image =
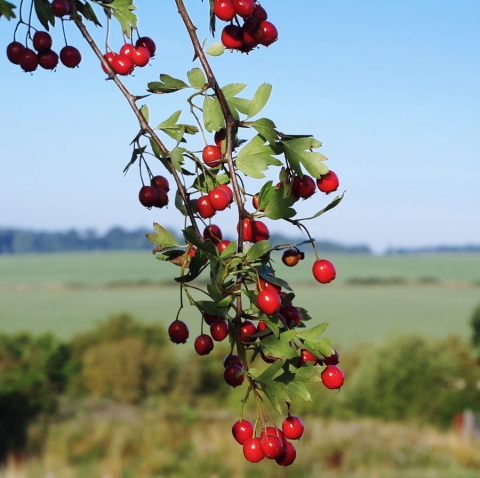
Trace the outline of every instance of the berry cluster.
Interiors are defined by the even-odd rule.
[[[151,178],[150,182],[150,186],[145,185],[140,189],[139,196],[139,200],[143,206],[150,208],[154,207],[161,208],[167,205],[169,201],[167,193],[170,189],[168,181],[165,177],[158,175]]]
[[[118,54],[112,51],[107,52],[104,56],[105,59],[116,74],[124,76],[132,74],[135,67],[143,67],[147,65],[156,52],[156,44],[150,37],[140,37],[134,45],[130,43],[125,43],[121,48]],[[103,71],[108,74],[106,67],[102,64]]]
[[[221,20],[231,23],[223,28],[221,35],[221,41],[226,48],[247,53],[259,45],[268,46],[275,42],[278,38],[278,33],[275,25],[267,20],[268,16],[264,8],[253,0],[215,0],[213,11],[216,17]],[[240,26],[239,18],[245,22]],[[235,19],[236,24],[232,23]]]

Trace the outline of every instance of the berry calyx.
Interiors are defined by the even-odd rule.
[[[212,338],[216,341],[222,341],[228,336],[229,332],[228,322],[224,320],[216,320],[210,327],[210,331]]]
[[[243,420],[239,420],[234,423],[232,427],[232,434],[234,438],[240,445],[244,445],[245,442],[253,437],[254,427],[253,423],[248,420],[244,419]]]
[[[82,58],[80,53],[78,49],[72,46],[64,46],[60,52],[60,60],[62,64],[69,68],[73,68],[77,67],[80,63]]]
[[[325,259],[319,259],[313,264],[312,268],[312,272],[315,279],[319,282],[323,284],[329,283],[335,279],[336,275],[336,271],[334,265],[329,261]]]
[[[325,387],[329,389],[337,389],[341,388],[344,383],[344,376],[343,372],[340,368],[335,365],[327,365],[327,367],[322,371],[321,376],[322,381]]]
[[[213,11],[216,17],[224,21],[231,21],[235,17],[236,13],[232,0],[215,0]]]
[[[176,344],[185,343],[189,336],[189,330],[187,325],[183,321],[179,320],[174,320],[170,325],[168,329],[168,334],[172,342]]]
[[[236,50],[242,48],[243,44],[243,35],[242,28],[236,25],[228,25],[223,28],[221,35],[221,41],[227,49]]]
[[[143,186],[140,191],[139,194],[139,200],[142,205],[148,208],[155,206],[155,205],[158,200],[158,196],[157,192],[153,187],[149,186]]]
[[[202,158],[206,165],[210,167],[215,167],[220,166],[223,155],[219,147],[215,145],[206,145],[202,151]]]
[[[289,416],[282,422],[282,430],[284,434],[285,438],[294,440],[299,438],[303,435],[304,429],[304,425],[302,421],[299,417],[295,416]]]
[[[142,47],[146,48],[150,54],[150,58],[151,58],[155,55],[156,49],[156,45],[154,41],[149,37],[141,37],[136,41],[135,45],[137,48]]]
[[[253,463],[257,463],[261,461],[265,456],[262,450],[261,445],[261,439],[257,437],[255,438],[250,438],[245,441],[243,445],[243,454],[247,460]]]
[[[278,458],[276,460],[277,463],[282,466],[288,466],[292,464],[295,460],[296,458],[296,450],[293,444],[285,439],[284,444],[284,451],[282,455]]]
[[[276,435],[265,435],[261,440],[261,448],[266,458],[271,459],[277,459],[283,454],[284,450],[284,444],[283,439]]]
[[[224,373],[224,379],[226,383],[234,388],[241,385],[244,381],[245,375],[241,373],[243,369],[238,365],[230,365],[225,368]]]
[[[338,176],[334,172],[330,170],[329,172],[317,179],[317,186],[319,190],[327,194],[329,194],[337,190],[339,186],[339,181]]]
[[[305,256],[303,252],[299,251],[296,247],[292,247],[292,248],[287,249],[283,252],[282,257],[282,262],[288,267],[292,267],[298,264],[299,261],[304,259]]]
[[[211,204],[208,196],[202,196],[197,200],[196,205],[197,210],[201,217],[205,219],[213,217],[215,215],[216,211]]]
[[[36,31],[33,37],[33,45],[34,49],[38,52],[42,52],[42,51],[51,49],[52,45],[53,44],[52,39],[49,33],[42,31]]]
[[[21,64],[20,63],[21,56],[25,49],[25,47],[22,43],[15,41],[9,44],[6,51],[8,60],[12,63],[17,65]]]
[[[261,311],[267,315],[272,315],[276,313],[280,309],[281,305],[281,300],[279,295],[275,291],[268,289],[264,289],[258,294],[257,299],[257,303],[258,307]]]
[[[212,351],[214,347],[214,343],[212,338],[209,335],[205,334],[201,334],[195,339],[194,346],[195,350],[197,354],[202,356],[207,355]]]

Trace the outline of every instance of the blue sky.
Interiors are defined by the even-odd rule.
[[[249,85],[244,95],[252,95],[258,85],[265,82],[273,84],[272,98],[260,115],[271,118],[282,132],[313,135],[324,143],[320,151],[329,158],[328,166],[340,176],[341,190],[348,190],[342,205],[308,225],[315,238],[334,240],[348,244],[367,243],[380,252],[392,246],[480,243],[480,2],[469,0],[453,3],[449,1],[307,1],[265,0],[262,4],[279,30],[279,42],[246,55],[229,52],[211,62],[220,84],[243,82]],[[117,224],[128,228],[149,227],[154,220],[174,229],[183,227],[174,208],[147,211],[136,200],[141,184],[136,167],[124,178],[122,171],[131,154],[130,142],[137,132],[137,123],[123,97],[105,77],[94,55],[70,24],[65,25],[69,42],[81,50],[83,59],[79,69],[70,70],[60,66],[56,72],[38,71],[31,75],[10,64],[3,54],[0,59],[2,167],[0,171],[0,227],[32,228],[38,230],[64,230],[69,228],[106,230]],[[150,2],[137,1],[140,33],[154,38],[159,52],[152,63],[124,81],[135,94],[143,94],[147,84],[163,72],[183,79],[191,67],[192,50],[172,1]],[[182,120],[191,123],[184,94],[155,96],[147,100],[154,126],[178,109],[184,110]],[[208,33],[208,2],[185,1],[202,38],[214,41]],[[300,206],[302,215],[315,212],[327,204],[327,198],[318,193]],[[5,47],[12,39],[14,25],[2,19],[0,23],[0,41]],[[218,214],[214,221],[226,230],[235,228],[234,211]],[[118,50],[123,42],[118,28],[113,28],[109,45]],[[271,230],[297,233],[284,224],[267,221]],[[64,46],[60,28],[53,33],[56,50]],[[89,27],[100,44],[104,45],[104,30]],[[200,136],[190,146],[202,148]],[[152,164],[155,173],[162,174],[161,165]]]

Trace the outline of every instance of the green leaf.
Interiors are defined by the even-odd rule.
[[[278,189],[271,181],[262,186],[259,196],[259,207],[263,212],[266,217],[274,220],[291,218],[296,215],[296,211],[291,207],[295,202],[295,198],[292,196],[285,196],[283,183]]]
[[[231,241],[228,245],[222,252],[220,256],[223,259],[230,256],[235,254],[237,249],[237,241]]]
[[[236,167],[246,175],[254,178],[261,179],[265,177],[262,171],[265,171],[269,165],[282,166],[282,162],[272,156],[278,154],[278,150],[270,145],[266,145],[264,140],[261,136],[257,135],[244,146],[243,146],[238,155],[236,162]]]
[[[152,82],[148,83],[148,89],[151,93],[162,94],[175,92],[190,87],[186,83],[181,80],[172,77],[166,74],[160,74],[160,82]]]
[[[176,126],[182,112],[181,110],[178,110],[165,120],[160,123],[155,129],[160,130],[162,129],[171,127]]]
[[[184,148],[176,147],[169,153],[169,156],[172,163],[177,171],[182,172],[182,168],[181,165],[183,164],[184,160],[183,153],[187,152]]]
[[[247,114],[250,108],[250,100],[245,99],[241,98],[233,97],[231,98],[227,98],[227,102],[232,113],[236,112],[238,117],[238,112],[243,114]]]
[[[209,254],[215,254],[217,249],[215,245],[210,241],[203,241],[196,233],[193,228],[194,227],[189,226],[182,231],[186,241],[194,245],[199,249],[203,250]]]
[[[194,68],[188,72],[187,75],[189,81],[192,87],[196,89],[200,90],[205,86],[206,82],[206,78],[203,72],[200,68]]]
[[[279,360],[274,363],[265,369],[259,377],[258,375],[258,381],[266,383],[271,381],[273,380],[275,376],[282,367],[283,366],[283,362]]]
[[[270,119],[262,118],[255,121],[247,124],[256,130],[258,134],[265,138],[270,144],[274,144],[278,139],[278,135],[275,130],[276,126]]]
[[[216,303],[217,307],[222,308],[227,308],[231,306],[233,302],[233,297],[229,295]]]
[[[321,143],[313,138],[309,137],[307,138],[298,138],[287,140],[282,140],[281,142],[284,147],[285,155],[287,160],[296,174],[302,177],[303,173],[300,164],[302,165],[313,178],[318,178],[322,175],[328,173],[328,167],[323,163],[327,158],[323,155],[317,152],[310,151],[311,149],[320,147]]]
[[[309,340],[311,339],[315,339],[320,335],[327,329],[329,324],[327,323],[322,323],[317,325],[298,334],[298,337]]]
[[[259,113],[263,109],[267,102],[270,96],[272,89],[272,85],[265,83],[260,85],[254,95],[251,101],[249,110],[247,114],[247,119],[252,117]]]
[[[261,240],[253,245],[246,254],[246,260],[251,262],[256,260],[263,256],[267,253],[272,250],[272,244],[267,240]]]
[[[225,46],[220,42],[216,42],[216,43],[211,44],[205,51],[206,54],[212,56],[219,56],[223,54],[225,50]]]
[[[304,341],[304,345],[311,353],[317,357],[319,357],[322,355],[327,356],[331,356],[334,352],[334,348],[333,350],[331,339],[326,338],[319,340],[313,339]]]
[[[272,405],[275,410],[280,414],[282,413],[282,408],[286,403],[290,403],[290,399],[286,391],[285,385],[277,382],[270,382],[264,384],[262,388],[266,396]]]
[[[179,192],[177,191],[175,195],[175,206],[184,216],[188,216],[188,212],[187,209],[184,204],[183,199]]]
[[[47,0],[34,0],[34,5],[36,14],[39,21],[44,28],[49,32],[49,22],[53,27],[55,24],[55,19],[50,2]]]
[[[209,96],[205,96],[203,105],[203,109],[204,125],[208,132],[218,131],[224,127],[224,117],[221,109],[220,104],[217,98],[213,98]]]
[[[112,12],[115,17],[119,22],[122,28],[122,32],[130,39],[131,30],[137,28],[137,17],[133,12],[136,8],[132,0],[115,0],[107,5]]]
[[[286,289],[291,291],[292,290],[288,283],[284,280],[273,275],[273,269],[269,266],[257,266],[256,269],[259,276],[263,278],[269,282],[275,285],[278,285]]]
[[[156,234],[148,234],[147,237],[150,241],[156,243],[154,244],[160,245],[164,248],[169,248],[176,247],[179,245],[177,240],[173,234],[172,234],[166,229],[158,223],[153,223],[153,227]]]
[[[232,84],[228,84],[221,88],[222,91],[227,99],[234,97],[246,88],[247,84],[241,83],[234,83]]]
[[[307,362],[297,369],[295,376],[295,380],[299,382],[303,382],[308,383],[317,382],[321,381],[320,373],[320,369],[318,365],[313,365],[312,362]]]
[[[211,301],[205,301],[197,301],[196,303],[197,307],[201,309],[204,312],[213,315],[224,317],[225,310],[224,309],[217,306],[215,302]]]
[[[13,9],[17,8],[17,7],[9,2],[4,0],[0,0],[0,13],[8,20],[10,20],[16,18],[16,16]]]
[[[270,356],[275,357],[282,359],[290,359],[296,356],[295,350],[289,345],[290,341],[294,338],[296,334],[295,329],[290,331],[282,332],[278,339],[274,336],[269,336],[263,339],[259,344],[260,347],[265,354]]]
[[[147,122],[149,122],[149,110],[147,105],[142,105],[142,108],[141,106],[140,111]]]
[[[344,193],[340,196],[335,197],[335,199],[324,208],[318,212],[313,216],[308,218],[299,219],[299,221],[302,221],[314,219],[337,206],[343,199],[345,193]]]
[[[91,5],[87,2],[83,3],[78,0],[75,0],[76,7],[78,12],[81,13],[86,20],[91,21],[97,26],[102,26],[97,17]]]

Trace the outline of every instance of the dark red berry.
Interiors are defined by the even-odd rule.
[[[36,52],[28,48],[25,48],[20,57],[20,65],[22,69],[26,72],[31,72],[35,71],[38,66],[38,58]]]
[[[217,245],[223,238],[221,229],[217,225],[213,224],[211,224],[206,227],[205,228],[203,232],[203,238],[206,240],[210,240],[215,244]]]
[[[184,322],[179,320],[174,320],[170,325],[168,329],[168,334],[171,341],[177,344],[186,343],[189,336],[189,331],[188,327]]]
[[[242,28],[236,25],[228,25],[223,28],[221,35],[221,41],[227,49],[235,49],[237,50],[243,47],[243,35]]]
[[[247,17],[251,15],[255,8],[255,4],[254,0],[233,0],[233,4],[236,14],[242,17]]]
[[[49,33],[42,31],[36,31],[33,37],[33,45],[34,49],[38,52],[51,49],[52,45],[53,44],[52,39]]]
[[[299,439],[302,435],[304,431],[304,425],[302,421],[299,417],[293,416],[289,416],[282,422],[282,430],[286,439]]]
[[[324,356],[323,363],[326,365],[338,365],[339,361],[339,353],[334,348],[334,352],[332,355],[328,356]]]
[[[154,206],[158,200],[158,195],[155,189],[150,186],[143,186],[140,191],[139,194],[139,200],[144,207],[150,208]]]
[[[265,46],[268,46],[275,42],[278,38],[278,32],[275,26],[270,22],[266,21],[262,21],[259,25],[257,32],[257,42]]]
[[[297,367],[301,367],[304,363],[311,362],[315,366],[318,362],[317,358],[307,349],[301,349],[301,355],[297,363]]]
[[[246,419],[242,419],[235,422],[232,427],[232,434],[235,439],[239,444],[243,445],[245,442],[253,437],[254,427],[253,423]]]
[[[205,334],[201,334],[195,339],[194,346],[195,350],[197,354],[202,356],[207,355],[212,351],[214,347],[214,343],[212,338],[209,335]]]
[[[14,64],[19,65],[20,63],[21,56],[25,49],[25,46],[19,42],[15,41],[9,44],[6,51],[7,53],[7,57],[10,62]]]
[[[298,198],[307,199],[313,195],[316,191],[316,185],[314,180],[308,175],[304,175],[302,178],[295,176],[292,187],[292,194]]]
[[[299,261],[304,259],[304,253],[300,251],[295,247],[294,247],[287,249],[283,252],[282,257],[282,262],[288,267],[292,267],[296,265]]]
[[[245,376],[242,372],[242,368],[238,365],[228,365],[224,370],[224,379],[227,384],[235,388],[235,387],[240,386],[244,382]]]
[[[57,53],[52,50],[45,50],[37,54],[39,64],[43,69],[52,70],[58,65],[59,58]]]
[[[253,235],[252,224],[253,220],[247,219],[243,219],[243,240],[248,242],[252,242]],[[240,223],[238,223],[237,226],[237,232],[239,232],[240,228]]]
[[[235,354],[230,354],[225,357],[223,362],[224,368],[225,368],[230,365],[239,365],[241,368],[242,366],[242,362],[239,356]]]
[[[228,322],[224,320],[216,320],[210,327],[210,331],[212,338],[216,341],[222,341],[228,336],[229,332]]]
[[[256,220],[251,220],[252,233],[252,237],[251,242],[255,242],[254,243],[258,242],[262,240],[267,240],[270,238],[270,234],[267,226],[262,221]]]
[[[280,457],[283,453],[284,449],[284,444],[283,440],[279,436],[267,434],[261,440],[261,448],[266,458],[271,459],[276,459]]]
[[[255,48],[258,44],[257,35],[258,26],[258,22],[253,19],[249,19],[243,24],[242,29],[242,38],[244,47],[251,49]]]
[[[151,186],[155,188],[155,189],[159,188],[165,190],[163,191],[168,192],[170,189],[168,181],[166,178],[160,175],[158,175],[151,178]]]
[[[260,5],[255,5],[255,7],[251,15],[251,17],[260,23],[261,22],[267,20],[268,16],[266,10]]]
[[[156,187],[158,188],[154,188],[157,193],[158,197],[157,201],[155,202],[154,206],[158,208],[162,208],[167,205],[169,201],[167,193],[163,189]]]
[[[216,321],[219,320],[224,320],[224,318],[220,316],[212,315],[207,313],[203,313],[203,318],[206,324],[210,326],[211,325]]]
[[[256,333],[256,327],[252,322],[248,321],[243,321],[240,327],[240,339],[244,342],[251,343],[256,341],[256,337],[250,337],[250,335],[252,335]]]
[[[300,323],[301,319],[301,314],[299,310],[294,306],[290,304],[282,306],[279,311],[281,313],[285,320],[288,328],[292,328],[296,326]]]
[[[262,340],[268,336],[272,335],[273,333],[268,327],[265,322],[261,321],[259,321],[256,328],[256,333],[260,333],[261,332],[266,331],[264,335],[258,337]]]
[[[74,47],[70,46],[64,46],[60,52],[60,60],[65,66],[69,68],[73,68],[77,67],[80,63],[82,58],[80,53],[78,49]]]
[[[296,458],[296,450],[293,444],[287,440],[285,440],[284,443],[284,451],[280,457],[276,459],[276,461],[279,465],[284,466],[288,466],[292,464],[295,460]]]
[[[52,5],[51,3],[52,10],[55,16],[61,18],[65,16],[66,15],[70,14],[70,4],[68,0],[53,0]]]
[[[140,47],[145,47],[148,51],[150,55],[150,58],[154,56],[156,51],[156,45],[154,41],[149,37],[141,37],[136,41],[135,45],[137,48]]]

